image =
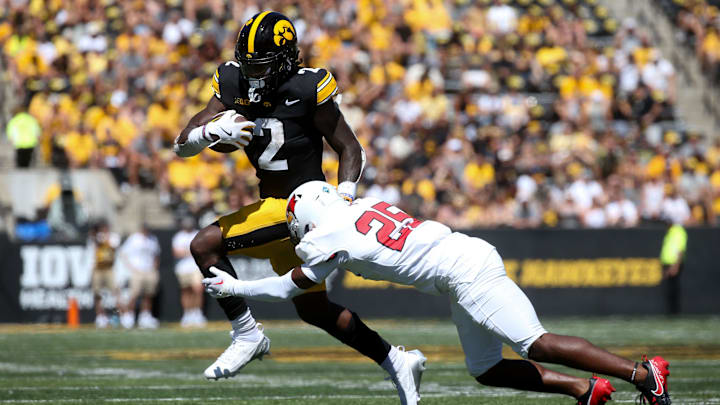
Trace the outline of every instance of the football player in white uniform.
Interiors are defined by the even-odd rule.
[[[270,301],[288,299],[321,282],[336,268],[345,269],[365,278],[411,285],[426,293],[449,295],[451,302],[452,318],[457,328],[470,374],[481,384],[526,390],[565,394],[575,397],[579,404],[604,404],[615,390],[607,379],[595,377],[584,379],[546,369],[536,362],[556,363],[574,368],[617,377],[632,383],[651,404],[671,404],[667,389],[668,363],[661,357],[635,362],[610,353],[579,337],[557,335],[547,332],[540,323],[532,305],[523,292],[506,274],[502,259],[492,245],[483,240],[452,231],[440,222],[416,220],[392,205],[376,199],[362,198],[348,204],[331,184],[314,180],[297,188],[288,199],[287,216],[291,236],[297,244],[296,251],[305,264],[283,276],[251,281],[241,281],[218,269],[210,270],[217,276],[202,280],[209,293],[222,296],[239,296]],[[507,343],[523,360],[502,359],[501,343]]]

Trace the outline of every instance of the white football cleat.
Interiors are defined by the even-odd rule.
[[[228,378],[235,375],[248,363],[257,358],[261,360],[263,356],[270,353],[270,339],[260,332],[262,338],[257,341],[249,340],[238,337],[232,330],[230,334],[232,341],[231,345],[219,356],[217,360],[204,371],[204,375],[208,379],[216,380],[222,378]]]
[[[391,373],[390,378],[397,389],[402,405],[416,405],[420,398],[419,390],[422,374],[425,369],[426,358],[420,350],[412,350],[408,352],[404,352],[404,347],[400,346],[398,348],[398,356],[402,356],[403,360],[402,366],[396,368],[394,375]]]

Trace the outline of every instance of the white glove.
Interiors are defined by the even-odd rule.
[[[256,125],[251,121],[244,121],[236,122],[235,120],[238,116],[243,117],[233,110],[227,110],[214,116],[212,120],[203,126],[203,136],[212,140],[218,143],[230,144],[239,148],[243,148],[248,145],[253,136],[252,130]]]
[[[217,267],[210,267],[209,271],[217,276],[216,277],[206,278],[202,280],[205,290],[211,297],[218,298],[222,298],[229,297],[234,295],[234,286],[239,283],[239,281],[226,272],[216,268]]]

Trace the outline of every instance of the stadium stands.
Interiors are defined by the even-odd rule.
[[[694,50],[710,80],[720,81],[720,1],[716,0],[659,0],[658,5],[676,24],[681,29],[679,37],[687,47]]]
[[[365,193],[386,198],[423,217],[436,218],[455,227],[591,227],[630,226],[667,219],[692,225],[717,223],[720,212],[720,140],[703,134],[686,131],[676,118],[675,68],[653,45],[643,28],[632,22],[618,22],[595,0],[503,0],[465,1],[413,0],[402,2],[332,0],[319,9],[310,1],[184,1],[102,1],[29,1],[29,8],[13,5],[0,10],[0,46],[22,106],[38,119],[44,131],[35,154],[40,162],[60,167],[109,169],[122,189],[144,188],[160,190],[163,203],[178,216],[193,215],[206,221],[256,199],[255,175],[243,153],[224,155],[208,151],[188,160],[175,157],[169,145],[185,123],[211,96],[210,79],[219,62],[232,59],[235,35],[241,23],[262,8],[277,8],[294,19],[307,66],[328,66],[339,80],[344,113],[367,151],[369,163],[363,179]],[[324,166],[329,179],[334,180],[337,165],[336,156],[328,150]],[[711,53],[701,52],[704,63],[712,65]],[[703,42],[711,42],[712,31],[706,28]]]

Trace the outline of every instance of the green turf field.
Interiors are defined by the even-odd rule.
[[[215,323],[203,330],[181,330],[174,324],[165,324],[157,331],[96,330],[89,327],[71,330],[55,326],[31,325],[0,325],[0,403],[15,404],[103,404],[201,404],[210,403],[255,404],[399,404],[392,387],[378,367],[335,342],[323,333],[297,322],[266,322],[266,333],[272,340],[272,356],[261,362],[255,361],[234,378],[217,382],[204,380],[202,372],[229,343],[225,323]],[[637,358],[643,353],[666,355],[671,364],[670,389],[674,404],[720,404],[720,317],[675,319],[657,318],[545,319],[543,324],[553,332],[579,335],[626,356]],[[429,359],[422,385],[422,404],[573,404],[572,398],[553,395],[544,395],[481,387],[466,374],[454,328],[449,321],[370,321],[371,325],[393,343],[422,349]],[[627,383],[612,380],[618,391],[613,396],[617,403],[634,403],[635,392]]]

